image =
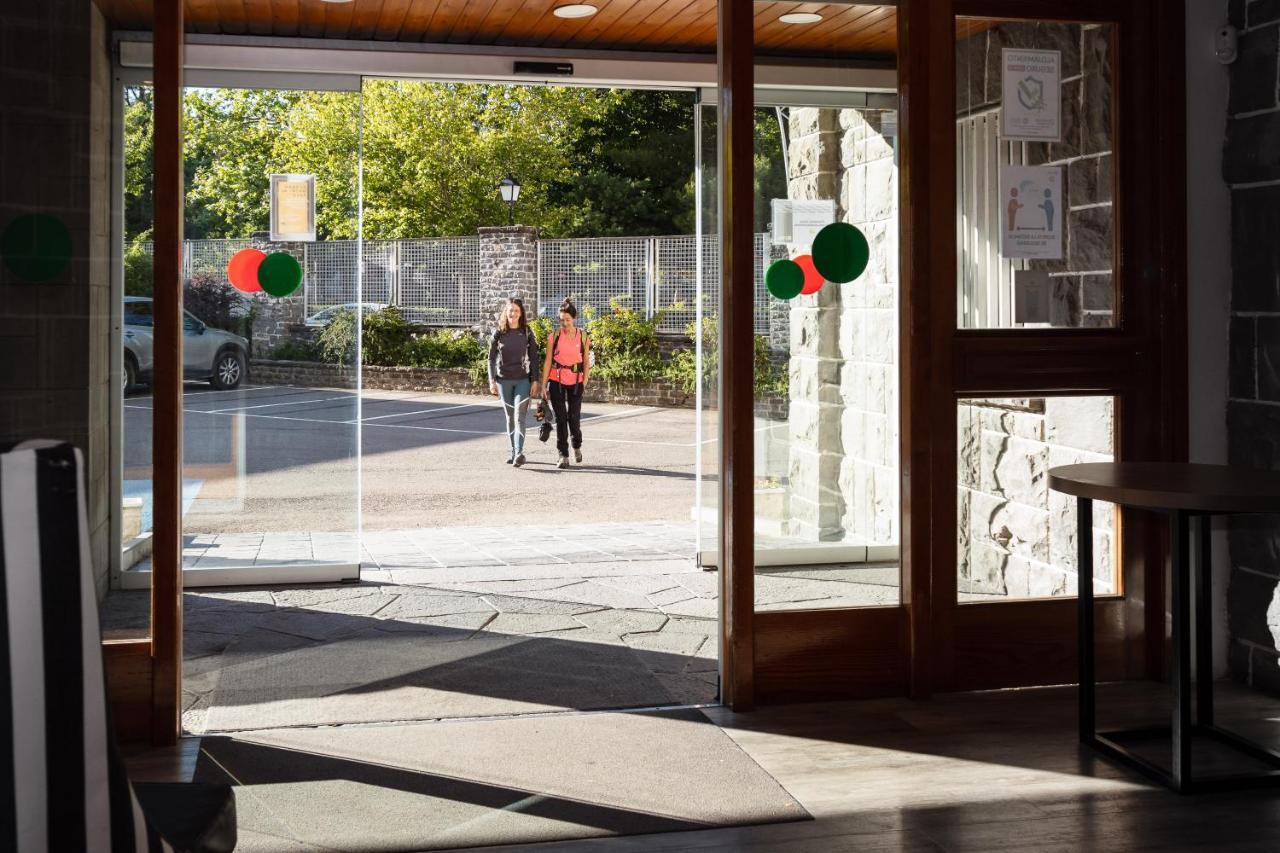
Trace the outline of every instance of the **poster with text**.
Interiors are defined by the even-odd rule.
[[[1002,52],[1002,112],[1001,135],[1008,140],[1041,141],[1061,141],[1061,55],[1059,51],[1004,48]]]
[[[1062,229],[1063,210],[1062,197],[1062,168],[1053,166],[1021,166],[1007,165],[1000,168],[1001,255],[1006,258],[1041,259],[1061,259],[1063,250]]]

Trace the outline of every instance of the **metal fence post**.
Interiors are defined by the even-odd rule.
[[[656,294],[657,288],[658,237],[650,237],[647,242],[646,275],[646,295],[645,304],[646,318],[652,318],[656,311],[657,298]]]

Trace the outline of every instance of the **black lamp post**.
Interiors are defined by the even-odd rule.
[[[502,201],[508,205],[509,211],[509,226],[514,224],[514,206],[519,197],[521,189],[521,184],[512,174],[508,173],[498,184],[498,188]]]

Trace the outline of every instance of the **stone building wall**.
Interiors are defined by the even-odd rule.
[[[894,158],[894,138],[881,133],[882,109],[793,109],[790,115],[789,194],[792,199],[835,199],[837,219],[855,224],[866,234],[872,250],[869,268],[859,280],[845,285],[827,284],[817,294],[799,296],[790,302],[790,399],[788,435],[788,514],[790,534],[808,539],[896,545],[899,535],[897,377],[897,170]],[[810,247],[793,246],[792,254],[807,253]]]
[[[1074,594],[1077,586],[1075,499],[1047,489],[1047,471],[1058,465],[1113,461],[1114,407],[1110,397],[1043,398],[971,401],[958,405],[958,587],[961,594],[1039,597]],[[1094,504],[1094,562],[1095,590],[1112,591],[1115,561],[1113,547],[1114,514],[1110,504]]]
[[[111,390],[110,160],[112,84],[107,26],[96,5],[88,0],[51,0],[0,5],[0,230],[21,214],[53,215],[68,228],[73,246],[68,267],[53,280],[39,283],[21,280],[5,266],[0,266],[0,441],[47,437],[70,442],[84,453],[90,549],[99,595],[106,591],[109,567],[111,469],[110,460]]]
[[[1232,245],[1227,422],[1229,464],[1280,471],[1280,286],[1280,144],[1280,102],[1276,88],[1280,49],[1280,7],[1276,3],[1235,1],[1230,6],[1233,24],[1240,28],[1239,57],[1230,68],[1230,90],[1222,172],[1232,194]],[[1231,677],[1280,695],[1280,523],[1271,515],[1233,519],[1229,535],[1231,569],[1227,599],[1229,631],[1228,660]]]
[[[1113,267],[1112,149],[1112,76],[1111,31],[1109,26],[1047,23],[1004,23],[956,43],[956,106],[961,130],[965,119],[997,112],[1002,98],[1001,55],[1002,48],[1051,49],[1061,51],[1062,142],[1052,143],[1014,143],[1013,163],[1062,166],[1067,210],[1064,221],[1064,257],[1060,260],[1035,260],[1027,262],[1029,268],[1047,270],[1052,278],[1051,324],[1059,327],[1108,326],[1113,323],[1114,293],[1111,271]],[[976,191],[959,186],[960,194]]]

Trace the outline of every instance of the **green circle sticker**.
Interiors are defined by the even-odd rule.
[[[276,297],[285,297],[297,290],[301,283],[303,274],[300,264],[293,256],[285,252],[272,252],[264,258],[258,268],[258,281],[265,292]]]
[[[856,227],[848,223],[836,222],[824,226],[813,239],[812,256],[816,269],[826,280],[836,283],[848,283],[859,277],[865,270],[869,262],[870,248],[865,235]]]
[[[765,274],[766,287],[774,297],[784,300],[789,300],[800,294],[805,282],[804,269],[794,261],[787,259],[779,259],[770,265]]]
[[[55,278],[66,269],[73,251],[71,235],[66,225],[58,218],[45,214],[26,214],[14,218],[0,234],[0,257],[6,267],[18,277],[29,282],[46,282]]]

